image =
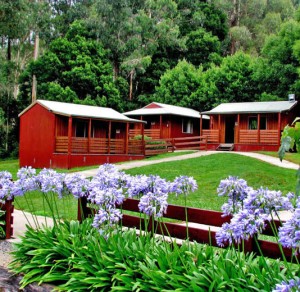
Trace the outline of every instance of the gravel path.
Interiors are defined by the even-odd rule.
[[[0,266],[7,268],[8,265],[12,258],[10,254],[11,250],[12,252],[13,246],[12,248],[12,243],[7,240],[0,240]]]

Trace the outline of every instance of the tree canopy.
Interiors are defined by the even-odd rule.
[[[18,129],[18,113],[32,102],[34,98],[65,101],[111,107],[119,111],[135,109],[155,100],[176,105],[188,106],[199,111],[208,110],[222,102],[270,100],[285,100],[290,92],[299,95],[300,28],[299,24],[300,18],[299,1],[285,0],[233,0],[197,1],[175,0],[37,0],[0,0],[0,67],[0,132],[2,139],[0,145],[0,156],[6,156],[10,153],[17,153]]]

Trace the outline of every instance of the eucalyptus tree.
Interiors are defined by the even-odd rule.
[[[122,74],[129,79],[130,88],[129,93],[129,100],[133,99],[133,81],[136,74],[145,72],[146,68],[151,64],[153,54],[157,51],[158,47],[175,46],[183,46],[179,37],[179,28],[177,24],[178,19],[177,6],[173,0],[117,0],[113,1],[105,0],[96,0],[92,8],[91,18],[87,21],[99,40],[104,46],[104,48],[109,49],[114,70],[114,78]]]
[[[234,54],[239,48],[250,52],[259,53],[263,43],[263,39],[271,33],[277,33],[281,21],[283,22],[293,18],[297,6],[298,5],[291,0],[215,0],[214,2],[216,6],[226,13],[230,30],[230,36],[231,44],[229,54]]]
[[[200,76],[202,69],[197,69],[194,65],[190,63],[185,60],[182,60],[172,69],[166,71],[161,77],[159,81],[159,85],[156,87],[155,96],[155,100],[164,103],[182,106],[185,107],[193,107],[193,103],[195,99],[193,95],[200,85]]]
[[[123,105],[118,89],[113,81],[112,68],[108,55],[99,42],[89,38],[88,32],[84,25],[80,22],[76,20],[71,26],[66,35],[51,42],[48,50],[35,61],[31,62],[21,77],[21,93],[19,97],[20,101],[24,107],[30,103],[32,76],[34,73],[37,77],[37,94],[45,99],[88,104],[102,106],[106,106],[121,110]]]
[[[298,97],[300,94],[299,81],[299,76],[298,71],[300,59],[296,49],[300,38],[300,23],[294,20],[290,20],[290,21],[283,23],[278,34],[270,35],[266,40],[264,47],[263,46],[261,57],[255,68],[253,77],[257,84],[259,90],[278,97],[282,99],[286,99],[289,93],[295,93]]]

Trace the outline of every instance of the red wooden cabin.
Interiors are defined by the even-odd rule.
[[[107,108],[42,100],[37,100],[23,111],[19,114],[20,120],[20,138],[19,151],[20,167],[29,166],[36,168],[69,168],[130,160],[136,159],[140,159],[144,157],[143,141],[133,141],[129,139],[129,127],[136,124],[143,128],[143,122],[129,118],[113,109]]]
[[[210,125],[209,130],[205,129],[201,129],[201,134],[208,137],[208,149],[213,150],[224,147],[225,151],[227,145],[237,151],[257,151],[261,150],[270,151],[278,151],[280,144],[281,133],[285,126],[292,123],[295,117],[299,116],[299,103],[293,99],[288,101],[253,102],[227,103],[223,103],[211,110],[202,113],[210,116]]]
[[[154,139],[164,139],[188,137],[196,136],[200,136],[200,127],[209,129],[209,117],[205,115],[202,116],[202,121],[200,118],[200,113],[192,109],[155,102],[152,102],[143,108],[123,113],[127,116],[136,118],[146,122],[144,130],[144,134]],[[132,124],[130,131],[130,135],[134,136],[140,134],[141,125],[137,124]],[[200,125],[201,121],[202,125]]]

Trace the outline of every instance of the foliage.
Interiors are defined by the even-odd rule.
[[[1,239],[5,238],[6,234],[4,228],[6,221],[5,223],[5,219],[4,221],[3,218],[5,215],[5,211],[4,211],[0,209],[0,239]],[[0,204],[0,208],[2,206],[1,202]]]
[[[223,102],[235,102],[254,101],[256,100],[257,86],[252,77],[253,73],[253,61],[250,55],[239,52],[234,55],[224,58],[219,66],[213,66],[201,74],[199,84],[193,94],[192,104],[198,105],[195,107],[204,110],[208,110],[212,107],[216,106]]]
[[[65,186],[64,191],[71,192],[75,197],[86,196],[99,210],[93,219],[87,219],[81,223],[73,221],[57,221],[53,228],[46,227],[35,229],[29,227],[21,242],[17,243],[11,268],[16,273],[24,274],[21,284],[23,289],[30,282],[53,282],[61,291],[92,291],[112,289],[139,290],[146,291],[186,289],[201,290],[205,291],[210,289],[227,290],[271,291],[272,287],[281,281],[285,281],[296,272],[291,269],[282,269],[282,263],[278,261],[271,261],[262,257],[256,257],[252,254],[245,255],[239,253],[233,249],[221,250],[213,248],[209,245],[191,244],[187,241],[180,246],[174,241],[168,242],[161,238],[153,237],[153,232],[139,233],[135,230],[123,230],[116,225],[120,222],[113,210],[116,204],[122,203],[125,194],[131,197],[136,196],[140,197],[139,210],[150,220],[152,215],[159,219],[168,206],[166,200],[168,192],[173,191],[178,195],[187,196],[189,192],[193,192],[197,187],[193,178],[184,176],[178,177],[171,183],[157,176],[140,176],[132,177],[118,171],[111,164],[100,167],[97,175],[88,187],[85,180],[76,175],[65,177]],[[61,182],[53,184],[57,179],[57,175],[50,170],[45,170],[47,177],[43,174],[37,177],[41,183],[41,187],[62,194]],[[28,189],[36,179],[27,175],[33,172],[23,169],[19,174],[22,183],[16,186]],[[222,186],[225,193],[232,190],[229,183]],[[231,199],[239,198],[232,193]],[[239,184],[234,183],[233,187],[237,188]],[[277,205],[276,199],[273,203]]]
[[[120,232],[105,239],[94,229],[90,227],[91,220],[87,219],[81,224],[74,221],[62,223],[58,228],[47,228],[37,231],[29,228],[21,242],[16,244],[15,259],[11,266],[14,272],[24,274],[22,281],[22,287],[34,281],[41,283],[46,282],[54,282],[60,291],[84,291],[115,290],[148,291],[186,289],[205,291],[210,289],[223,290],[228,290],[269,291],[278,282],[284,279],[285,271],[280,271],[280,264],[275,261],[266,261],[273,271],[274,279],[265,272],[265,264],[261,259],[248,255],[240,254],[237,258],[235,250],[216,250],[207,245],[191,245],[184,243],[181,247],[175,244],[165,243],[158,239],[153,239],[149,235],[137,236],[135,230]]]
[[[284,158],[286,151],[287,153],[290,149],[294,150],[295,148],[297,152],[300,152],[300,125],[299,118],[296,118],[294,122],[293,121],[294,126],[290,127],[289,125],[285,126],[281,136],[281,144],[278,153],[280,160]],[[297,181],[296,192],[298,196],[300,193],[300,167],[297,172]]]
[[[155,95],[155,99],[160,102],[168,104],[174,104],[185,107],[193,107],[193,104],[195,101],[193,97],[194,93],[198,88],[200,84],[199,75],[202,70],[197,68],[185,60],[182,61],[180,61],[174,69],[168,70],[165,73],[161,78],[159,82],[159,85],[156,89]]]
[[[95,105],[112,107],[121,110],[123,105],[120,99],[119,92],[112,80],[112,68],[108,60],[107,53],[98,42],[91,40],[86,36],[87,32],[83,25],[76,21],[71,27],[65,37],[59,38],[51,42],[49,50],[41,57],[36,61],[31,63],[22,78],[21,98],[25,104],[28,104],[30,99],[31,77],[34,73],[37,77],[38,85],[37,90],[39,95],[45,99],[79,103],[81,102]]]

